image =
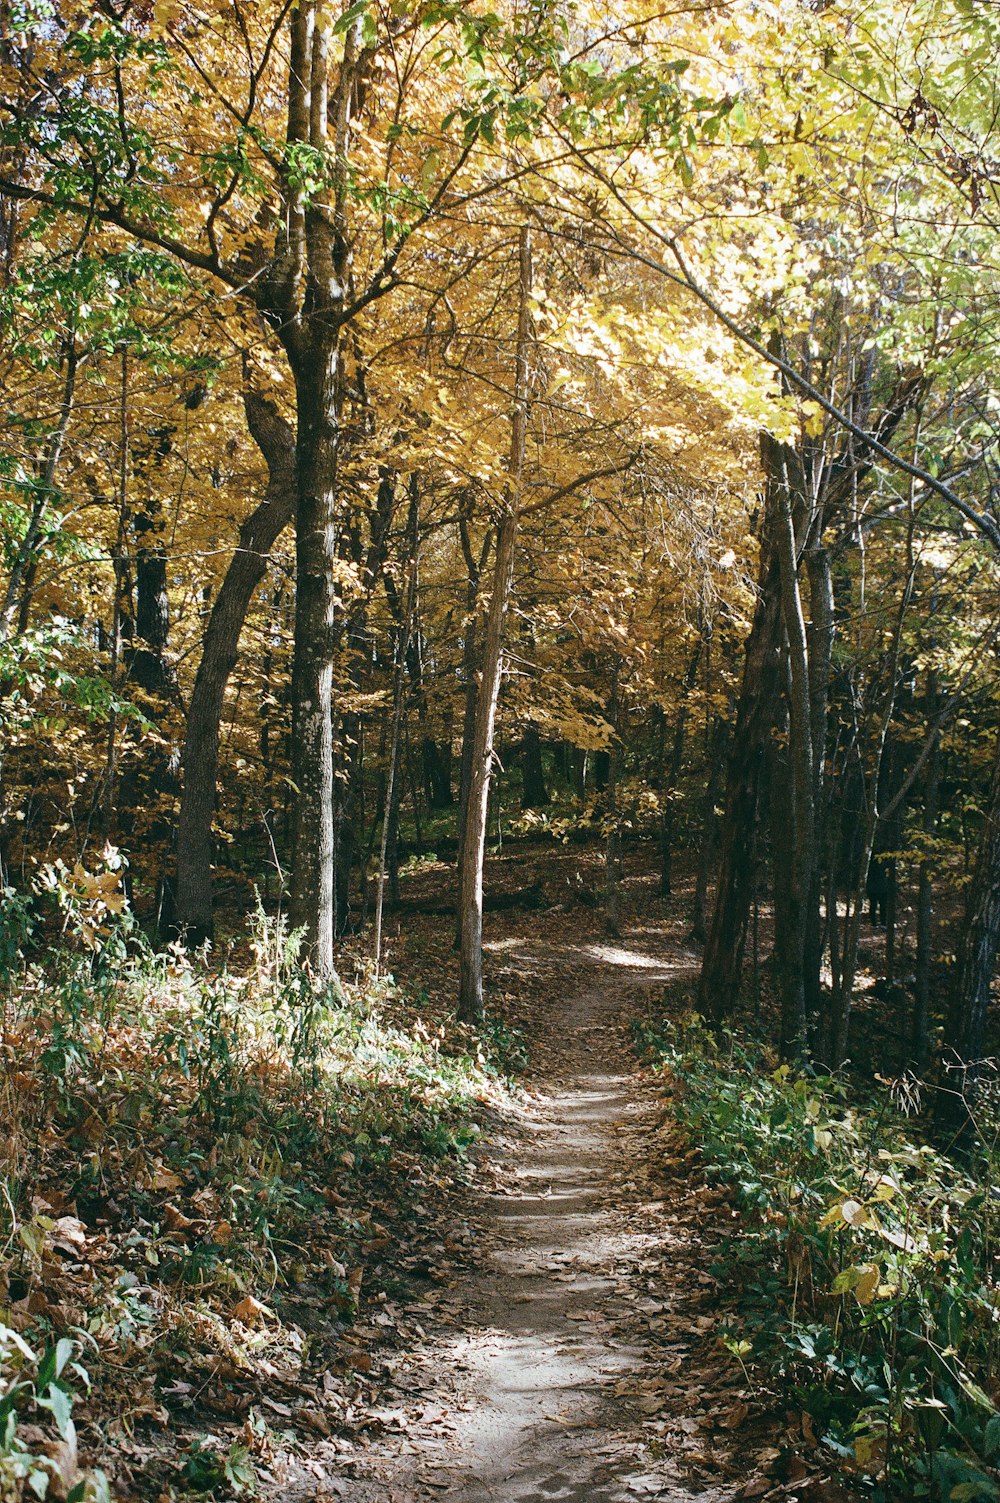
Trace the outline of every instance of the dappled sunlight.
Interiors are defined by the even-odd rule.
[[[492,1226],[483,1263],[447,1298],[449,1330],[429,1332],[425,1345],[410,1355],[416,1389],[420,1373],[453,1373],[462,1401],[451,1407],[448,1442],[436,1443],[429,1486],[452,1503],[479,1503],[492,1497],[513,1503],[563,1499],[568,1503],[622,1503],[636,1496],[680,1497],[661,1466],[651,1479],[645,1445],[625,1441],[650,1383],[660,1382],[635,1314],[630,1282],[639,1268],[657,1266],[671,1240],[662,1219],[626,1210],[639,1193],[627,1149],[644,1111],[622,1051],[622,993],[607,986],[609,977],[630,972],[635,983],[667,976],[676,968],[622,945],[595,942],[561,948],[561,954],[586,963],[591,986],[583,992],[561,988],[552,998],[559,1046],[531,1113],[517,1124],[517,1149],[489,1203]],[[525,943],[500,941],[493,948],[513,957]]]

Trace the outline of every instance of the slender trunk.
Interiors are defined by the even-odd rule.
[[[54,484],[75,402],[76,384],[79,360],[76,348],[75,327],[66,337],[63,353],[65,365],[62,397],[56,427],[52,433],[33,494],[33,501],[27,527],[16,549],[0,607],[0,642],[8,639],[18,618],[26,624],[30,603],[30,585],[45,518],[54,493]],[[128,357],[123,353],[123,367]]]
[[[519,255],[519,303],[513,412],[512,416],[508,492],[504,512],[498,527],[492,589],[482,654],[481,677],[477,697],[467,813],[463,841],[460,904],[460,969],[458,1011],[463,1021],[476,1022],[483,1014],[482,948],[482,898],[488,803],[492,768],[495,719],[501,681],[504,625],[513,579],[514,557],[527,436],[530,332],[529,307],[532,262],[530,232],[526,226],[521,229]]]
[[[775,535],[775,498],[769,494],[766,498],[757,605],[745,652],[744,669],[726,776],[725,811],[721,831],[719,869],[715,903],[704,954],[699,986],[699,1009],[719,1022],[731,1013],[738,999],[752,895],[752,875],[748,858],[757,810],[760,782],[775,717],[778,694],[782,624],[779,571]]]
[[[785,1056],[801,1053],[805,1042],[805,969],[809,903],[812,895],[815,860],[815,795],[812,720],[808,647],[802,603],[790,488],[786,477],[782,488],[778,548],[783,617],[788,653],[788,718],[791,806],[790,834],[791,838],[787,916],[788,928],[782,948],[781,983],[782,1005],[781,1050]]]
[[[672,865],[675,825],[675,803],[682,765],[690,695],[695,683],[704,642],[702,637],[694,648],[685,677],[675,724],[670,765],[661,769],[660,827],[659,831],[660,859],[659,893],[668,897],[672,891]]]
[[[933,942],[933,886],[934,864],[926,847],[919,871],[916,924],[917,928],[913,1030],[913,1058],[918,1072],[926,1071],[930,1056],[930,1012],[931,966]],[[935,733],[925,772],[922,829],[928,848],[936,833],[940,792],[940,733]],[[936,721],[938,712],[938,687],[936,670],[930,669],[927,675],[927,715],[932,726]]]
[[[465,689],[461,748],[456,867],[457,883],[456,909],[458,925],[454,947],[460,946],[461,896],[463,884],[463,855],[471,786],[478,691],[479,645],[479,586],[493,543],[492,529],[488,530],[477,558],[473,553],[467,517],[462,516],[459,522],[459,535],[467,572],[466,620],[463,635],[462,662]]]
[[[573,748],[573,792],[579,806],[584,806],[586,795],[587,772],[589,755],[585,749]]]
[[[406,657],[411,633],[416,591],[417,561],[415,551],[411,564],[407,603],[395,662],[392,720],[389,739],[382,833],[377,881],[375,915],[374,958],[376,979],[380,973],[383,917],[387,854],[392,837],[392,827],[398,824],[397,768],[404,699]],[[393,863],[392,898],[398,902],[398,856]],[[393,843],[398,844],[398,837]]]
[[[950,1016],[947,1044],[952,1057],[949,1084],[951,1107],[943,1113],[950,1122],[961,1123],[975,1100],[984,1047],[985,1023],[1000,937],[1000,741],[998,737],[985,816],[968,897],[958,957],[958,979]]]
[[[112,691],[106,738],[106,761],[103,783],[101,831],[106,842],[110,838],[115,812],[118,763],[118,720],[114,694],[118,686],[124,636],[131,635],[131,595],[128,560],[129,511],[128,486],[129,444],[128,403],[129,368],[127,346],[122,345],[120,355],[118,490],[118,511],[115,543],[112,552],[114,584],[109,670],[109,681]]]
[[[690,938],[699,943],[705,943],[708,923],[707,912],[708,889],[716,843],[717,814],[716,809],[725,768],[729,728],[728,719],[720,715],[715,720],[709,740],[709,768],[702,809],[701,834],[691,918]]]
[[[815,1037],[824,1006],[821,979],[824,932],[821,914],[824,864],[823,855],[830,849],[828,780],[826,776],[826,749],[829,712],[829,695],[835,627],[834,595],[830,554],[824,546],[808,548],[805,559],[809,582],[810,614],[808,645],[810,720],[813,766],[813,796],[815,815],[815,851],[806,918],[804,960],[805,1004],[808,1026]]]
[[[616,662],[612,671],[610,696],[607,717],[615,735],[615,740],[609,750],[606,795],[607,840],[606,845],[605,919],[609,934],[615,939],[620,938],[619,901],[621,870],[621,838],[618,817],[619,743],[618,737],[620,664]]]

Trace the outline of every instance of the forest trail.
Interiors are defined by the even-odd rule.
[[[548,946],[525,939],[502,942],[509,976],[528,966],[552,972],[547,1004],[537,1019],[528,1105],[502,1142],[491,1145],[498,1186],[472,1210],[479,1229],[479,1259],[434,1307],[426,1324],[426,1345],[401,1357],[394,1375],[399,1435],[385,1434],[367,1455],[364,1480],[335,1482],[334,1494],[356,1503],[441,1499],[461,1503],[563,1500],[567,1503],[633,1503],[638,1498],[723,1500],[745,1495],[749,1457],[727,1458],[747,1411],[738,1393],[739,1372],[710,1333],[717,1321],[703,1313],[719,1296],[709,1265],[716,1199],[689,1186],[685,1171],[663,1165],[661,1096],[641,1074],[628,1044],[628,1023],[651,991],[686,975],[694,957],[649,954],[626,943]],[[703,1427],[722,1425],[721,1435],[707,1441]]]

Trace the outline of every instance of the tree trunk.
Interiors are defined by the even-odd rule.
[[[212,823],[215,809],[220,728],[226,688],[236,661],[239,639],[252,597],[266,570],[270,550],[293,515],[295,498],[294,439],[291,429],[272,402],[248,389],[244,397],[248,425],[268,464],[269,482],[263,499],[241,526],[237,547],[211,610],[188,713],[183,760],[184,776],[177,837],[176,927],[194,944],[200,943],[212,935]]]
[[[521,748],[522,780],[522,794],[521,805],[524,810],[535,809],[547,806],[550,802],[550,795],[545,782],[541,737],[536,723],[528,722],[523,733]]]
[[[998,737],[986,811],[968,897],[958,957],[958,980],[950,1017],[948,1045],[952,1056],[949,1087],[952,1105],[945,1114],[950,1121],[960,1122],[975,1099],[984,1046],[985,1024],[1000,937],[1000,741]]]
[[[669,896],[672,891],[672,864],[675,824],[675,802],[682,764],[690,695],[695,683],[704,642],[703,636],[695,646],[685,676],[675,724],[670,767],[660,766],[660,785],[661,789],[659,829],[660,863],[659,891],[661,896]]]
[[[313,971],[321,981],[332,977],[335,912],[334,883],[334,772],[332,722],[333,663],[338,559],[335,534],[338,432],[337,413],[338,338],[318,329],[312,335],[308,357],[299,356],[295,364],[298,428],[296,448],[296,588],[292,683],[292,738],[291,779],[296,791],[290,919],[292,926],[303,930]]]
[[[782,1020],[780,1046],[784,1057],[801,1053],[805,1044],[805,970],[809,904],[812,896],[815,861],[815,786],[808,644],[801,598],[791,488],[786,471],[781,486],[778,547],[782,610],[788,654],[788,744],[790,769],[790,833],[791,841],[787,914],[788,928],[781,949],[781,977]]]
[[[821,911],[823,889],[824,857],[831,848],[829,825],[830,804],[826,762],[830,683],[835,632],[835,608],[830,551],[820,543],[806,550],[805,561],[809,582],[810,620],[808,628],[808,661],[815,820],[815,855],[807,910],[804,955],[805,1004],[808,1028],[814,1037],[818,1033],[824,1008],[821,973],[824,933]]]
[[[375,912],[374,961],[376,979],[381,967],[382,931],[385,884],[387,877],[387,858],[391,856],[391,870],[388,874],[390,886],[390,901],[399,904],[398,864],[398,833],[399,799],[397,771],[399,757],[400,735],[404,704],[406,660],[415,606],[417,567],[415,527],[409,584],[403,622],[399,632],[394,669],[392,715],[387,752],[386,781]]]
[[[720,715],[715,720],[709,739],[709,769],[702,808],[701,837],[692,908],[690,937],[694,942],[705,943],[707,932],[707,895],[715,848],[717,819],[716,808],[725,767],[729,729],[728,719]]]
[[[617,661],[612,669],[610,697],[607,716],[616,737],[608,753],[608,775],[606,793],[606,819],[607,823],[605,891],[605,921],[609,936],[620,939],[619,902],[622,870],[621,851],[621,838],[618,814],[619,751],[620,743],[618,738],[620,665]]]
[[[492,769],[494,727],[502,673],[503,638],[506,613],[513,582],[514,554],[527,438],[530,333],[529,310],[532,265],[530,232],[525,225],[520,232],[519,263],[519,302],[513,411],[512,415],[508,491],[505,508],[498,527],[492,589],[482,655],[481,676],[477,695],[468,802],[463,840],[460,903],[460,968],[458,1014],[466,1022],[476,1022],[483,1014],[482,947],[482,898],[488,803]]]
[[[749,859],[762,773],[776,713],[782,631],[779,568],[776,547],[775,496],[766,498],[762,533],[757,605],[745,652],[744,669],[727,770],[725,804],[720,841],[719,873],[714,908],[699,981],[699,1009],[719,1022],[732,1012],[739,994],[753,883]]]
[[[917,1071],[924,1072],[928,1066],[930,1055],[930,1011],[931,965],[933,942],[933,886],[934,864],[928,851],[921,861],[919,871],[916,924],[917,928],[913,1030],[913,1058]],[[931,752],[926,765],[922,830],[927,842],[936,835],[940,792],[940,733],[935,731]],[[938,716],[938,688],[936,670],[930,669],[927,675],[927,714],[929,722],[934,726]]]
[[[424,736],[421,743],[421,753],[427,802],[430,809],[440,810],[452,807],[454,803],[451,782],[451,738],[439,741],[429,736]]]

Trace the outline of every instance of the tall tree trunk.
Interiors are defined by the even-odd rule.
[[[31,581],[43,530],[46,515],[53,498],[56,478],[70,421],[75,407],[76,385],[79,362],[74,321],[65,339],[61,353],[64,366],[64,380],[58,419],[52,432],[43,458],[39,464],[37,485],[33,489],[33,500],[27,527],[16,548],[0,606],[0,642],[7,640],[18,621],[21,631],[26,627],[30,605]]]
[[[338,562],[336,545],[338,425],[338,338],[331,332],[326,339],[318,327],[309,339],[310,351],[295,361],[298,430],[296,448],[296,588],[292,683],[292,740],[291,779],[296,790],[290,922],[304,931],[313,970],[322,981],[334,975],[333,952],[335,915],[333,806],[335,797],[332,722],[333,663],[337,597],[334,584]]]
[[[478,557],[473,553],[468,518],[463,515],[459,520],[459,535],[467,572],[466,616],[462,645],[462,667],[464,686],[456,860],[457,888],[456,910],[458,922],[455,945],[460,946],[461,902],[464,842],[472,780],[472,766],[475,734],[480,644],[479,586],[493,543],[493,529],[487,529]]]
[[[717,805],[726,763],[727,746],[729,737],[729,723],[727,717],[720,715],[715,718],[708,741],[709,767],[702,808],[701,835],[692,907],[690,936],[693,941],[705,943],[707,932],[707,895],[716,842]]]
[[[752,628],[746,645],[744,668],[727,769],[725,807],[720,838],[719,873],[714,907],[699,980],[699,1009],[720,1021],[733,1011],[739,993],[753,885],[749,859],[761,780],[778,701],[782,625],[780,581],[776,541],[777,498],[771,487],[765,497],[757,601]]]
[[[236,662],[239,639],[253,595],[265,573],[271,548],[293,516],[295,500],[295,445],[292,430],[271,401],[248,389],[243,397],[249,428],[268,464],[269,482],[263,499],[240,527],[238,544],[212,608],[206,628],[202,652],[189,707],[183,756],[183,784],[177,836],[176,926],[194,944],[200,943],[212,935],[212,823],[215,810],[220,728],[226,688]]]
[[[614,733],[615,738],[609,750],[606,808],[607,833],[605,863],[605,921],[609,936],[620,939],[619,904],[622,869],[621,848],[621,836],[618,813],[618,795],[620,744],[618,729],[620,705],[619,687],[620,664],[616,659],[611,676],[611,690],[607,712],[607,717]]]
[[[672,865],[675,825],[675,802],[682,764],[690,695],[695,683],[705,638],[703,633],[693,651],[685,675],[675,723],[670,764],[662,766],[660,772],[661,791],[659,829],[660,863],[659,893],[668,897],[672,891]]]
[[[387,751],[386,780],[376,896],[374,948],[375,973],[378,978],[381,964],[382,930],[385,885],[387,877],[387,855],[392,847],[392,870],[389,876],[392,901],[398,902],[398,822],[399,800],[397,771],[404,700],[406,660],[415,607],[417,569],[416,538],[414,529],[409,584],[402,625],[399,630],[394,668],[392,714]]]
[[[961,1126],[975,1100],[983,1055],[986,1016],[1000,938],[1000,740],[998,736],[986,810],[968,896],[958,956],[958,980],[950,1013],[948,1045],[952,1065],[948,1087],[950,1102],[942,1114],[948,1121]]]
[[[550,803],[550,795],[545,782],[541,737],[537,725],[533,722],[528,722],[523,733],[521,745],[522,785],[522,809],[526,810],[544,807]]]
[[[930,1016],[931,964],[933,944],[933,881],[935,865],[926,848],[919,869],[916,923],[917,927],[913,1029],[913,1060],[918,1071],[926,1071],[930,1056]],[[936,835],[940,792],[940,731],[935,731],[925,773],[922,830],[928,844]],[[929,724],[936,725],[939,709],[937,672],[930,668],[927,675],[927,713]]]
[[[830,552],[818,539],[816,545],[806,548],[805,561],[809,583],[810,617],[808,628],[808,661],[815,820],[815,856],[807,908],[804,960],[805,1004],[808,1028],[815,1037],[820,1029],[824,1003],[821,981],[821,967],[824,939],[821,910],[823,896],[824,854],[832,849],[829,827],[830,802],[826,763],[830,684],[835,633],[835,607]]]
[[[513,579],[514,557],[527,436],[529,389],[530,298],[532,274],[531,235],[526,225],[521,228],[519,250],[519,300],[513,411],[512,415],[508,490],[504,511],[498,527],[492,589],[482,653],[481,676],[477,695],[469,793],[463,842],[460,901],[460,967],[458,1013],[464,1021],[476,1022],[483,1014],[482,947],[482,899],[488,804],[492,769],[494,727],[502,673],[504,625]]]
[[[781,976],[782,1020],[780,1046],[785,1057],[802,1052],[805,1041],[805,969],[809,903],[812,896],[815,861],[815,787],[808,645],[801,596],[791,485],[786,470],[780,484],[780,514],[778,547],[782,608],[788,655],[788,737],[791,802],[790,832],[791,842],[787,915],[788,930],[781,948]]]

